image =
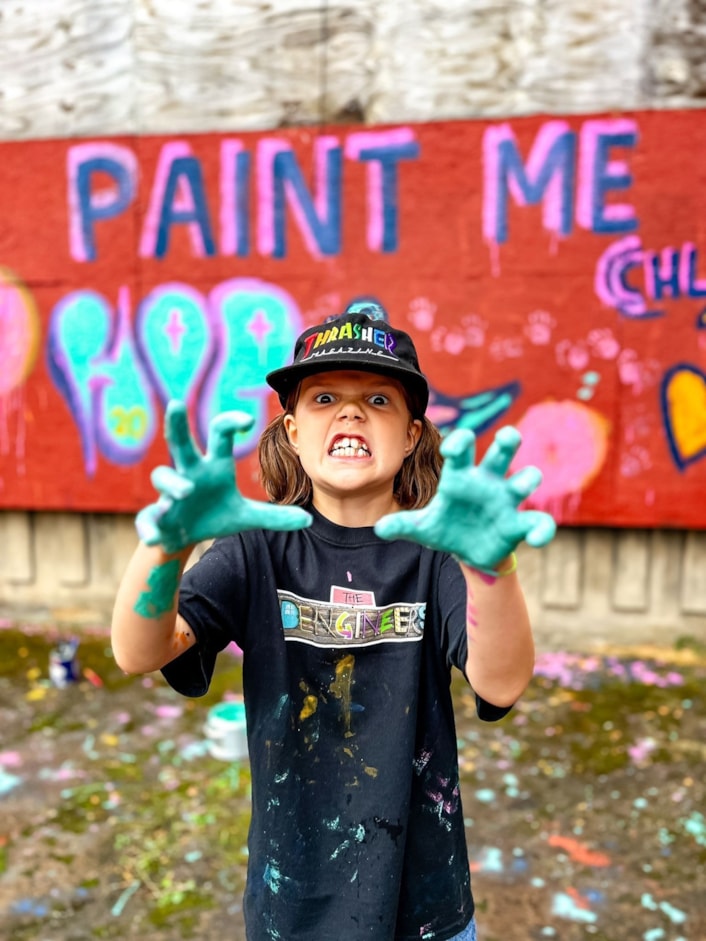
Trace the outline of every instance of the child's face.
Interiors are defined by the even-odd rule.
[[[361,495],[392,498],[393,481],[405,458],[414,450],[421,434],[422,422],[411,418],[401,384],[388,376],[358,371],[323,372],[303,380],[294,413],[285,416],[285,426],[290,442],[298,453],[303,469],[312,482],[315,505],[317,497],[340,498]]]

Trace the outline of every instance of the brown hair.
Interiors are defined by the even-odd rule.
[[[299,386],[288,397],[284,413],[277,416],[269,423],[261,435],[258,448],[261,482],[269,498],[276,503],[302,506],[310,503],[313,495],[311,481],[304,471],[297,455],[290,443],[284,425],[285,415],[293,413],[299,396]],[[421,435],[413,452],[406,458],[393,483],[393,493],[402,509],[416,509],[426,506],[436,492],[442,463],[440,451],[441,435],[428,418],[421,416]],[[407,390],[403,388],[412,416],[415,411],[414,404],[410,401]]]

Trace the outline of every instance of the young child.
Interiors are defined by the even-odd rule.
[[[166,433],[175,468],[159,467],[151,477],[161,497],[137,516],[140,542],[118,591],[112,626],[113,651],[120,667],[133,674],[161,669],[169,684],[188,697],[207,692],[218,652],[234,640],[243,649],[243,678],[252,780],[252,815],[244,908],[248,941],[469,941],[475,933],[450,684],[452,666],[463,672],[474,690],[479,718],[492,721],[504,716],[527,686],[533,671],[533,641],[513,551],[521,540],[543,546],[556,529],[549,515],[516,508],[539,485],[540,473],[531,467],[505,477],[520,440],[514,428],[502,428],[482,461],[475,467],[473,433],[455,431],[443,442],[425,415],[429,390],[410,337],[379,318],[380,308],[351,305],[340,317],[305,331],[296,342],[292,364],[267,375],[284,408],[262,434],[259,457],[269,504],[243,498],[236,489],[232,456],[234,434],[250,421],[240,413],[227,413],[212,420],[206,455],[200,454],[190,435],[184,406],[173,402],[166,411]],[[220,536],[182,579],[181,574],[195,542]]]

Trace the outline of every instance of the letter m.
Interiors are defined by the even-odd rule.
[[[483,206],[483,233],[487,242],[502,244],[508,240],[508,207],[510,194],[518,206],[543,204],[543,224],[545,229],[557,235],[566,236],[571,234],[575,185],[576,136],[564,121],[550,121],[543,124],[536,137],[526,164],[520,155],[515,137],[509,124],[490,127],[485,132],[483,141],[484,181]]]

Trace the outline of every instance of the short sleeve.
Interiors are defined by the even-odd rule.
[[[239,636],[238,611],[248,610],[247,583],[242,544],[239,537],[230,537],[213,544],[195,565],[185,572],[180,586],[178,610],[195,634],[196,644],[179,657],[164,666],[161,671],[168,684],[185,696],[199,697],[208,692],[218,653]]]
[[[451,556],[445,554],[439,568],[438,596],[441,613],[442,630],[445,642],[448,666],[455,666],[465,675],[465,666],[468,654],[468,645],[466,625],[467,592],[465,580],[458,564]],[[495,722],[511,712],[512,706],[504,707],[495,706],[476,694],[476,709],[478,717],[483,721]]]
[[[513,707],[512,706],[500,707],[494,705],[488,702],[476,694],[476,709],[478,717],[483,721],[492,722],[498,721],[508,714]]]
[[[465,674],[465,665],[467,657],[466,606],[466,584],[458,564],[450,555],[442,554],[439,558],[437,585],[437,603],[439,607],[441,628],[441,639],[448,667],[454,666]]]

